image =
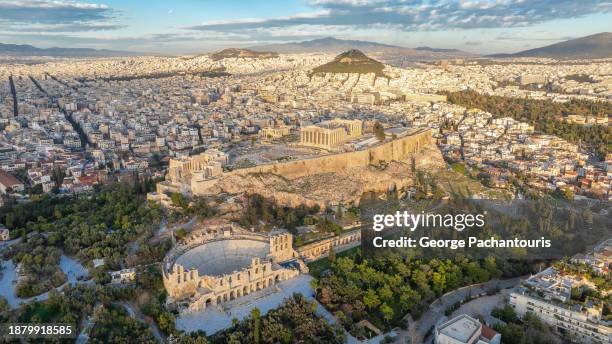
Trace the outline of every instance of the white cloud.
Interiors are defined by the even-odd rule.
[[[99,24],[106,23],[106,24],[114,18],[116,11],[103,4],[62,0],[22,0],[18,1],[10,0],[0,0],[0,28],[10,25],[30,25],[41,24],[46,25],[87,24],[95,23]]]
[[[439,0],[315,0],[308,2],[317,11],[285,17],[267,18],[256,18],[218,22],[209,22],[189,27],[194,30],[211,30],[227,32],[261,28],[288,27],[300,25],[331,25],[358,28],[366,28],[381,24],[394,25],[405,31],[510,27],[519,27],[537,24],[556,19],[576,18],[595,13],[606,13],[612,11],[612,3],[593,0],[584,0],[579,2],[574,0],[544,0],[538,1],[506,0],[463,0],[459,1]]]

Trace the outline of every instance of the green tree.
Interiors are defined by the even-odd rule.
[[[500,308],[495,308],[491,311],[491,315],[505,322],[506,323],[516,323],[520,322],[515,311],[510,305],[505,305],[504,307]]]
[[[383,315],[383,319],[388,323],[393,317],[394,313],[392,308],[385,303],[381,305],[380,310],[381,314]]]
[[[2,296],[0,296],[0,315],[10,310],[10,307],[6,298]]]
[[[378,294],[380,298],[383,302],[388,302],[392,301],[393,296],[393,292],[388,284],[386,284],[379,289]]]
[[[188,208],[188,202],[186,198],[181,193],[175,192],[170,195],[170,196],[173,206],[181,208],[185,210]]]
[[[384,140],[386,136],[383,125],[378,121],[377,120],[374,124],[373,129],[375,135],[379,141],[384,141]]]
[[[255,344],[259,344],[261,339],[261,314],[259,309],[258,308],[254,308],[251,312],[251,316],[253,323],[253,339]]]
[[[179,239],[183,239],[186,235],[187,234],[184,228],[180,227],[182,228],[177,229],[175,233],[176,237]]]
[[[363,303],[371,310],[375,308],[380,304],[380,300],[378,296],[374,290],[369,288],[363,298]]]
[[[400,298],[399,300],[402,311],[406,312],[410,311],[420,302],[421,298],[420,294],[416,291],[411,288],[407,285],[405,285],[400,288]]]
[[[328,255],[328,259],[330,263],[334,263],[336,259],[336,253],[332,246],[330,249]]]
[[[338,204],[338,205],[335,212],[335,217],[338,219],[342,219],[344,214],[343,213],[343,209],[341,204]]]
[[[574,194],[571,188],[567,187],[569,188],[565,188],[563,192],[563,195],[566,200],[570,200],[570,201],[574,199]]]
[[[52,173],[52,181],[54,182],[55,188],[55,189],[59,189],[61,186],[66,175],[64,170],[58,166],[55,166]]]

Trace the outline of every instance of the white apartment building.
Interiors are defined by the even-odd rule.
[[[511,292],[509,304],[512,305],[519,317],[523,317],[526,313],[532,313],[546,323],[554,327],[560,332],[569,332],[580,343],[588,344],[591,343],[612,343],[612,327],[600,323],[600,313],[588,308],[578,305],[574,307],[562,303],[549,300],[543,300],[529,295],[526,289],[522,290]]]
[[[534,315],[561,333],[567,333],[579,343],[590,344],[597,344],[612,343],[612,328],[601,319],[602,313],[602,306],[589,301],[585,304],[569,303],[570,299],[571,288],[577,285],[570,279],[559,275],[552,267],[524,281],[524,285],[518,287],[511,292],[509,303],[515,310],[518,316],[522,318],[529,313]]]

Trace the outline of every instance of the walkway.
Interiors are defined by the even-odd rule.
[[[149,322],[145,321],[145,317],[143,313],[136,307],[134,307],[131,303],[127,302],[113,302],[113,304],[118,305],[124,308],[128,312],[129,316],[139,321],[144,324],[151,329],[152,333],[157,340],[162,343],[166,342],[159,329],[157,325],[154,321]]]
[[[283,303],[284,299],[292,297],[293,293],[300,293],[309,299],[312,299],[313,292],[310,284],[311,276],[307,275],[300,275],[296,277],[279,283],[275,287],[257,291],[233,301],[223,304],[223,309],[216,307],[210,307],[203,311],[186,314],[177,317],[176,322],[177,329],[189,332],[200,330],[205,331],[207,335],[211,335],[217,332],[231,327],[232,319],[236,318],[240,320],[250,315],[251,310],[256,307],[260,310],[263,316],[269,311],[278,307]]]
[[[427,311],[423,313],[419,320],[414,321],[410,315],[405,316],[409,326],[412,331],[400,331],[396,339],[395,343],[412,343],[420,343],[424,342],[425,336],[430,330],[434,326],[444,319],[445,315],[445,311],[448,307],[469,297],[476,297],[486,295],[488,291],[499,289],[503,289],[512,288],[519,284],[522,277],[502,280],[494,280],[482,283],[464,287],[449,292],[443,295],[432,303]]]
[[[17,297],[15,290],[17,283],[16,267],[12,260],[8,261],[0,261],[0,265],[1,269],[0,274],[0,295],[6,298],[11,309],[17,309],[21,303],[28,303],[34,301],[43,301],[48,299],[49,291],[29,298],[21,298]],[[82,279],[88,276],[88,271],[76,260],[64,255],[62,255],[60,259],[60,267],[67,277],[67,282],[54,289],[60,291],[68,284],[73,285],[77,283],[81,283]]]

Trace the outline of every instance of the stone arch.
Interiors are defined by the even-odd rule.
[[[236,292],[236,298],[242,297],[241,296],[241,291],[239,288]]]
[[[208,298],[205,302],[205,307],[208,308],[212,303],[212,299],[210,298]]]
[[[244,286],[243,289],[243,295],[247,295],[249,291],[247,286]]]
[[[217,304],[220,304],[222,301],[222,297],[221,296],[217,296]]]
[[[270,277],[268,281],[268,286],[272,286],[273,284],[273,278]]]
[[[228,296],[229,295],[225,294],[223,296],[223,302],[229,301],[228,300]]]
[[[257,282],[256,285],[256,290],[260,290],[261,288],[261,282]]]
[[[234,300],[235,299],[235,295],[234,291],[232,291],[231,290],[230,295],[229,299],[231,300]]]

